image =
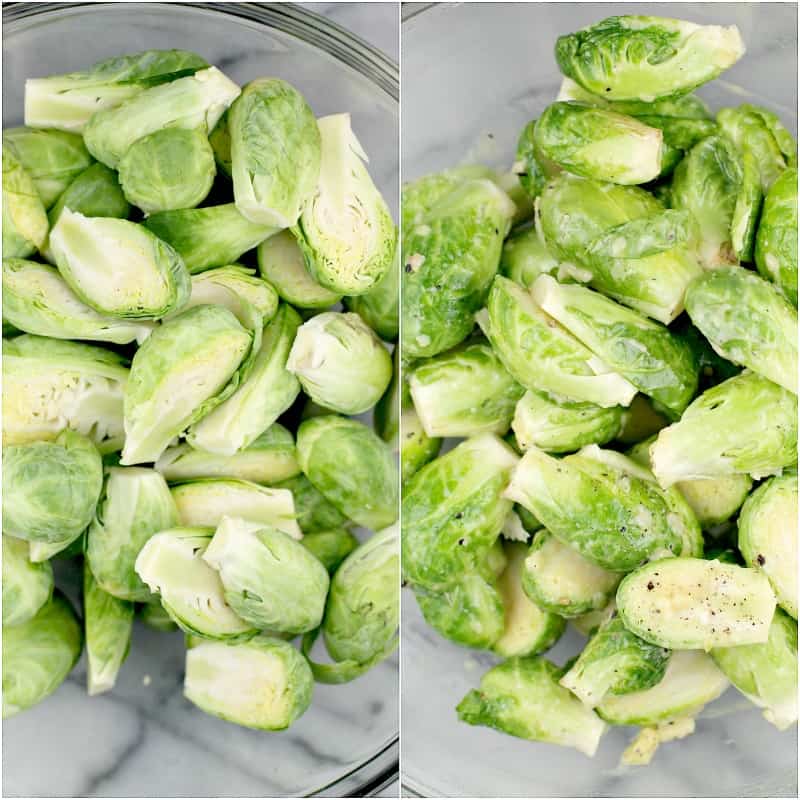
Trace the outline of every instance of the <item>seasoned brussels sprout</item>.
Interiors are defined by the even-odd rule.
[[[660,17],[627,15],[610,17],[580,31],[559,37],[556,43],[555,56],[561,71],[589,92],[611,100],[637,100],[650,103],[657,99],[680,96],[715,78],[743,55],[746,50],[737,27],[703,26],[691,22]]]
[[[484,725],[520,738],[553,743],[574,748],[589,756],[593,756],[606,726],[603,721],[558,682],[564,670],[540,657],[514,657],[492,668],[482,677],[479,690],[471,690],[456,707],[460,719],[472,725]]]
[[[139,609],[139,615],[143,623],[149,627],[160,632],[170,632],[179,630],[177,625],[162,606],[160,600],[155,601],[142,604]]]
[[[773,282],[790,302],[797,307],[798,291],[797,245],[798,214],[797,209],[798,176],[797,168],[786,169],[773,184],[766,196],[756,236],[755,249],[755,261],[760,274]]]
[[[304,534],[300,543],[322,563],[331,575],[335,572],[348,555],[359,546],[359,541],[354,534],[345,528],[336,528],[329,530],[319,530]]]
[[[82,647],[82,630],[74,611],[64,596],[57,592],[32,618],[23,624],[3,628],[2,645],[2,718],[8,718],[36,704],[55,691],[65,679],[79,658]]]
[[[143,602],[152,602],[152,595],[135,571],[135,561],[141,549],[149,538],[160,531],[175,527],[178,523],[178,512],[168,487],[162,475],[152,469],[114,467],[108,470],[104,490],[94,519],[88,531],[85,556],[96,582],[103,591],[123,600]]]
[[[424,430],[420,418],[412,406],[402,411],[400,419],[400,447],[401,477],[404,484],[425,465],[437,457],[442,445],[442,439],[428,437]]]
[[[191,297],[185,308],[202,304],[218,304],[225,305],[235,313],[233,305],[228,302],[229,293],[233,292],[252,306],[265,324],[274,317],[278,308],[278,295],[272,286],[255,275],[255,271],[237,264],[233,264],[202,272],[191,277]]]
[[[324,531],[341,527],[348,524],[348,519],[313,486],[306,476],[301,473],[291,478],[275,484],[274,488],[286,489],[291,491],[295,507],[295,513],[297,521],[304,535],[319,531]]]
[[[2,535],[2,624],[4,629],[26,623],[50,600],[53,590],[53,574],[51,565],[47,562],[34,564],[30,558],[29,542],[7,535]]]
[[[764,573],[770,581],[779,605],[796,620],[798,611],[797,561],[797,549],[798,480],[796,470],[770,479],[758,487],[744,503],[738,521],[738,546],[748,566]]]
[[[343,414],[355,415],[366,411],[376,404],[388,386],[392,375],[392,365],[389,353],[371,329],[354,313],[324,312],[314,316],[298,328],[286,362],[286,369],[296,376],[305,391],[313,401],[324,407]]]
[[[293,229],[304,255],[307,268],[313,279],[328,289],[341,294],[360,295],[374,288],[393,265],[397,238],[397,233],[386,203],[372,181],[364,163],[369,160],[351,127],[349,114],[336,114],[321,118],[318,122],[321,139],[321,158],[318,184],[302,211],[297,226]]]
[[[306,711],[311,703],[314,679],[307,662],[291,644],[262,634],[245,643],[205,642],[196,643],[187,651],[184,690],[185,697],[206,713],[246,727],[262,730],[282,730],[287,728]]]
[[[797,462],[797,397],[790,392],[754,373],[746,371],[707,390],[690,404],[679,421],[661,430],[650,450],[651,467],[661,486],[670,486],[678,481],[722,477],[740,473],[748,473],[757,478],[773,474]]]
[[[2,154],[2,253],[5,258],[28,258],[44,245],[49,228],[46,211],[32,178],[24,168],[10,148],[4,147]]]
[[[345,516],[360,525],[377,531],[391,524],[397,519],[398,481],[397,468],[389,448],[370,428],[354,420],[331,415],[308,419],[300,425],[297,434],[297,457],[303,472],[316,489]]]
[[[345,298],[344,303],[349,310],[358,314],[370,328],[374,330],[383,340],[393,342],[397,340],[399,333],[399,294],[400,272],[400,248],[398,244],[395,248],[395,255],[394,259],[381,280],[372,288],[363,294]]]
[[[540,274],[556,274],[560,266],[559,261],[548,250],[539,231],[534,226],[512,234],[504,243],[499,268],[499,273],[525,288],[529,288]]]

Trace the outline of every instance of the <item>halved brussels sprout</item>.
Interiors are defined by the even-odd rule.
[[[798,173],[796,168],[785,170],[773,184],[766,196],[756,236],[755,249],[755,262],[761,275],[776,284],[788,300],[797,306],[798,292],[797,243],[798,216],[797,207]]]
[[[307,534],[317,531],[323,531],[340,527],[348,524],[348,519],[313,486],[306,476],[301,473],[291,478],[275,484],[274,488],[286,489],[291,492],[295,506],[296,519],[303,533]]]
[[[237,264],[231,264],[193,275],[191,281],[191,297],[184,309],[195,305],[206,304],[222,304],[237,313],[229,299],[229,294],[233,292],[252,306],[266,325],[275,315],[278,308],[278,295],[270,284],[256,276],[254,270]]]
[[[428,437],[423,428],[420,419],[413,407],[402,410],[400,418],[400,446],[401,478],[404,484],[426,464],[436,458],[442,446],[442,439]]]
[[[560,265],[558,260],[548,250],[539,231],[536,227],[531,227],[512,234],[504,243],[499,268],[499,273],[525,288],[529,288],[540,274],[556,274]]]
[[[53,590],[53,574],[51,565],[47,562],[34,564],[30,558],[29,542],[7,535],[2,535],[2,625],[10,627],[26,623],[50,600]]]
[[[9,147],[4,147],[2,154],[2,253],[5,258],[28,258],[44,245],[49,228],[46,211],[32,179]]]
[[[395,248],[395,255],[394,259],[381,280],[370,290],[360,295],[344,298],[345,308],[358,314],[383,340],[393,342],[399,337],[399,295],[400,273],[400,247],[398,243]]]
[[[344,528],[336,528],[329,530],[319,530],[304,534],[300,543],[322,563],[331,575],[335,572],[341,564],[359,545],[359,541],[352,532]]]

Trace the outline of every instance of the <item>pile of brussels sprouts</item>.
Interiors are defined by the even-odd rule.
[[[795,141],[773,113],[748,103],[712,114],[693,90],[736,62],[745,51],[738,30],[651,17],[614,17],[558,39],[554,54],[565,79],[558,99],[523,129],[511,175],[472,165],[421,178],[403,187],[402,276],[402,559],[404,575],[428,624],[455,643],[492,652],[502,659],[458,705],[459,718],[516,736],[570,746],[592,756],[607,725],[637,725],[641,730],[622,760],[647,764],[659,743],[691,734],[699,711],[732,684],[782,730],[797,721],[797,177]],[[561,637],[568,622],[589,638],[581,652],[561,666],[541,656]],[[464,439],[440,456],[444,436]]]
[[[3,637],[3,717],[31,707],[55,690],[73,668],[85,644],[89,695],[111,690],[127,654],[135,615],[161,631],[180,628],[186,635],[185,696],[202,710],[236,723],[269,731],[286,728],[310,706],[314,680],[338,684],[360,676],[395,649],[399,610],[398,472],[392,446],[398,426],[391,356],[384,342],[398,338],[397,233],[385,202],[371,180],[348,113],[316,118],[301,94],[282,79],[261,77],[241,88],[193,52],[146,51],[101,62],[82,72],[26,81],[24,126],[3,132]],[[80,615],[54,581],[52,560],[82,558],[83,585]],[[321,630],[330,660],[313,662],[310,649]],[[377,404],[376,432],[354,418]],[[376,532],[360,542],[351,529],[355,524]]]

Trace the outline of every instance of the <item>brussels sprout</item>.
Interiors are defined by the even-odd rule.
[[[359,414],[373,407],[387,388],[392,376],[392,367],[389,353],[371,329],[354,313],[324,312],[316,315],[299,327],[286,362],[286,369],[295,375],[312,400],[324,407],[345,414]]]
[[[535,533],[522,569],[522,587],[526,595],[541,608],[565,618],[577,617],[592,611],[607,608],[622,577],[622,573],[607,570],[584,558],[576,549],[562,542],[543,528]]]
[[[517,403],[511,425],[518,444],[522,451],[535,447],[550,453],[572,452],[588,444],[604,444],[617,436],[621,428],[624,410],[619,406],[604,408],[591,403],[555,399],[542,392],[528,390]]]
[[[85,71],[27,80],[25,84],[25,124],[34,128],[52,128],[80,132],[96,112],[114,107],[151,86],[166,83],[206,68],[208,64],[196,54],[181,50],[149,50],[133,54],[115,57],[96,63]]]
[[[102,487],[102,464],[100,455],[91,440],[67,428],[52,442],[40,442],[6,447],[3,452],[3,499],[2,506],[3,532],[18,538],[49,543],[70,541],[86,528],[93,516]]]
[[[798,670],[797,661],[797,623],[778,608],[770,626],[768,640],[764,643],[712,649],[710,656],[735,687],[758,706],[764,709],[764,717],[781,731],[796,723],[798,718],[797,697]]]
[[[250,222],[284,228],[294,225],[315,190],[320,171],[321,132],[311,109],[301,94],[287,82],[276,78],[260,78],[249,83],[231,108],[228,117],[233,188],[237,208]]]
[[[407,384],[401,374],[400,346],[396,345],[393,351],[392,363],[393,367],[392,377],[388,387],[374,408],[373,419],[373,426],[380,438],[392,447],[394,451],[399,451],[399,438],[401,406],[404,394],[407,398],[408,393]]]
[[[53,590],[53,573],[50,563],[31,563],[28,542],[11,536],[2,535],[2,624],[4,628],[27,623],[50,600]]]
[[[591,272],[591,286],[618,301],[666,325],[681,313],[686,286],[702,271],[693,252],[694,223],[687,213],[667,210],[649,193],[638,187],[625,187],[563,175],[548,184],[541,198],[541,225],[546,244],[558,259],[574,263]]]
[[[274,527],[296,539],[302,538],[302,533],[296,519],[293,495],[289,490],[281,488],[269,488],[245,481],[228,478],[215,479],[199,479],[173,487],[171,491],[181,525],[193,527],[217,527],[225,516],[236,516],[265,527]]]
[[[347,528],[336,528],[329,530],[319,530],[304,534],[301,544],[315,556],[325,567],[331,575],[335,572],[348,555],[359,546],[359,541]]]
[[[425,465],[437,457],[442,445],[442,439],[428,437],[423,428],[419,417],[413,408],[407,408],[402,411],[400,419],[400,445],[401,479],[404,484]]]
[[[463,698],[457,707],[459,719],[472,725],[484,725],[520,738],[572,747],[589,756],[593,756],[606,726],[598,716],[558,683],[564,670],[540,657],[514,657],[492,668],[482,677],[479,690],[472,690]]]
[[[266,323],[274,317],[278,308],[278,295],[271,285],[257,277],[254,270],[237,264],[232,264],[202,272],[192,276],[191,298],[184,309],[195,305],[206,304],[223,304],[235,313],[233,304],[228,299],[231,292],[249,303]]]
[[[329,582],[328,571],[314,555],[286,533],[273,527],[262,527],[260,523],[227,516],[222,518],[202,557],[204,561],[218,571],[223,587],[226,602],[242,619],[260,629],[296,634],[309,631],[317,627],[322,619]]]
[[[376,287],[394,262],[397,234],[388,208],[366,169],[367,156],[351,127],[349,114],[337,114],[320,118],[318,123],[321,140],[319,183],[303,209],[294,232],[302,249],[308,270],[312,278],[326,288],[341,294],[360,295]]]
[[[780,606],[796,620],[798,609],[797,563],[797,548],[798,480],[796,470],[770,479],[758,487],[744,503],[738,521],[738,546],[748,566],[763,572],[769,580]]]
[[[232,178],[231,136],[228,123],[229,109],[226,109],[215,126],[208,134],[208,140],[213,152],[217,169],[228,178]]]
[[[651,400],[642,394],[636,394],[630,406],[622,410],[621,428],[615,439],[624,444],[636,444],[647,438],[652,436],[669,424],[668,420],[654,408]],[[649,461],[644,465],[649,467]]]
[[[83,603],[87,660],[87,674],[88,692],[90,696],[106,692],[113,688],[120,668],[128,654],[133,624],[134,610],[133,603],[119,599],[104,591],[94,579],[88,564],[84,561],[83,588]]]
[[[253,335],[243,328],[231,312],[221,306],[202,305],[192,308],[160,326],[137,351],[132,361],[130,377],[125,393],[125,443],[121,463],[127,465],[158,460],[173,438],[214,409],[234,391],[241,379],[242,365],[248,363]]]
[[[484,433],[506,434],[516,405],[524,390],[509,374],[496,354],[487,343],[478,341],[464,345],[416,365],[412,369],[408,382],[415,409],[428,437],[466,437]]]
[[[65,208],[50,235],[50,246],[60,271],[66,282],[80,299],[100,313],[127,318],[159,318],[180,307],[188,300],[190,293],[190,279],[182,260],[174,249],[141,226],[128,221],[114,218],[88,217]],[[113,245],[115,255],[113,261],[109,261],[107,249]]]
[[[155,601],[142,604],[139,608],[139,617],[143,623],[154,630],[161,632],[170,632],[179,630],[178,626],[164,609],[160,601]]]
[[[51,543],[47,542],[30,542],[30,560],[34,563],[41,563],[57,557],[65,559],[78,557],[82,557],[85,549],[86,535],[86,531],[79,532],[79,534],[68,540]]]
[[[358,314],[383,340],[393,342],[397,340],[399,333],[399,298],[400,266],[400,246],[396,245],[394,259],[382,278],[375,286],[363,294],[345,298],[344,303],[347,309]]]
[[[514,504],[514,512],[518,517],[525,530],[530,534],[535,532],[543,527],[537,518],[528,510],[518,504]]]
[[[668,663],[664,677],[651,688],[622,695],[607,695],[596,710],[601,718],[613,725],[652,725],[697,714],[705,705],[720,696],[729,686],[728,680],[706,653],[696,650],[674,652]]]
[[[490,179],[459,182],[417,214],[413,224],[403,229],[402,320],[401,337],[404,357],[432,356],[458,344],[469,334],[474,325],[473,315],[482,305],[497,271],[503,242],[515,210],[512,202]],[[435,197],[437,187],[433,186],[430,193]],[[425,198],[424,186],[418,193]]]
[[[212,130],[225,110],[240,95],[240,89],[214,66],[171,81],[147,88],[113,108],[101,110],[91,116],[83,131],[86,147],[97,160],[114,169],[118,168],[131,147],[140,139],[163,129],[171,128]]]
[[[31,177],[38,193],[46,209],[50,208],[78,175],[91,165],[92,159],[85,147],[81,135],[50,129],[36,129],[25,127],[18,127],[4,130],[2,136],[4,148],[8,148],[16,157]]]
[[[300,392],[300,383],[287,367],[290,350],[301,321],[294,309],[282,303],[264,330],[262,340],[246,379],[221,403],[189,428],[187,439],[192,446],[222,455],[231,456],[250,445],[290,407]]]
[[[527,549],[523,542],[505,542],[504,547],[507,558],[507,565],[498,580],[498,587],[502,600],[505,616],[504,632],[493,644],[492,651],[504,657],[535,655],[549,649],[563,634],[566,623],[562,617],[540,607],[528,597],[523,587],[523,578]]]
[[[796,167],[785,171],[773,184],[766,196],[756,236],[755,249],[755,262],[761,275],[775,283],[789,301],[797,307],[798,289],[797,242],[798,214],[797,209],[798,174]]]
[[[545,160],[544,155],[537,145],[535,131],[537,120],[533,119],[522,130],[518,139],[515,164],[512,169],[517,176],[520,185],[530,198],[536,199],[541,193],[547,178],[551,173],[558,171],[558,167],[552,170],[553,165]]]
[[[637,100],[647,102],[682,95],[711,80],[738,61],[746,50],[737,27],[702,26],[686,21],[650,16],[612,16],[580,31],[559,37],[556,43],[555,56],[561,72],[590,92],[610,100]]]
[[[548,250],[539,231],[535,227],[531,227],[514,233],[504,242],[499,268],[499,273],[525,288],[529,288],[540,274],[556,274],[559,268],[559,261]]]
[[[3,259],[3,316],[20,329],[30,333],[62,339],[75,338],[124,344],[135,340],[140,343],[149,335],[153,328],[151,323],[103,316],[77,298],[56,269],[47,265],[21,259]]]
[[[3,628],[2,645],[2,718],[7,718],[35,705],[54,692],[66,678],[79,658],[82,647],[82,630],[74,611],[64,596],[57,592],[32,618],[23,624]]]
[[[328,415],[307,420],[300,425],[297,434],[297,457],[303,472],[316,489],[345,516],[360,525],[377,530],[392,524],[398,516],[398,478],[396,465],[388,446],[368,427],[354,420]]]
[[[499,276],[494,279],[487,303],[487,309],[477,314],[477,321],[510,374],[525,387],[607,407],[629,404],[636,392],[635,387],[594,355],[567,331],[555,323],[536,303],[529,293],[511,280]]]
[[[185,697],[206,713],[246,727],[262,730],[284,730],[305,712],[311,702],[314,682],[311,671],[305,659],[291,644],[262,634],[245,643],[205,642],[197,643],[187,651],[184,690]]]
[[[145,602],[152,602],[152,596],[135,571],[135,560],[148,539],[159,531],[175,527],[178,523],[178,512],[168,487],[162,475],[152,469],[114,467],[108,470],[104,490],[96,516],[88,531],[86,546],[86,559],[96,582],[103,591],[123,600]]]
[[[694,717],[681,717],[669,721],[646,727],[640,728],[638,733],[625,750],[620,758],[620,766],[640,766],[649,765],[661,744],[687,737],[695,732],[696,726]]]
[[[506,542],[516,542],[527,543],[530,537],[530,534],[523,524],[518,513],[513,509],[506,518],[501,533],[502,540]]]
[[[214,154],[208,139],[205,126],[192,129],[170,127],[154,131],[133,142],[118,162],[119,180],[127,199],[147,214],[163,211],[190,208],[199,205],[210,192],[216,172]]]
[[[213,536],[213,528],[189,527],[178,527],[159,532],[147,540],[136,558],[135,571],[152,592],[159,595],[164,608],[181,629],[192,635],[209,639],[234,640],[250,638],[258,631],[239,617],[225,602],[224,588],[217,571],[207,564],[202,557]]]
[[[116,354],[98,347],[24,334],[3,343],[3,445],[54,439],[65,427],[76,430],[92,439],[102,452],[120,446],[123,429],[123,393],[128,376],[124,360]]]
[[[678,481],[722,477],[740,473],[749,473],[756,478],[774,474],[797,461],[797,396],[756,374],[746,371],[707,390],[690,404],[679,421],[661,430],[650,450],[652,469],[661,486],[670,486]]]
[[[302,473],[276,484],[274,488],[288,489],[292,493],[297,521],[302,531],[306,535],[318,531],[324,531],[345,526],[348,522],[347,517],[343,514],[318,491]]]
[[[43,246],[48,233],[49,225],[46,212],[32,179],[10,148],[4,146],[2,154],[2,253],[5,258],[26,258],[32,255]]]
[[[624,578],[618,589],[616,601],[619,614],[626,628],[647,642],[672,649],[705,649],[766,642],[775,607],[775,599],[767,579],[757,571],[730,564],[696,558],[668,558],[654,561],[639,568]]]
[[[234,203],[201,208],[166,211],[154,214],[144,221],[144,226],[170,245],[180,254],[189,272],[193,274],[214,267],[219,267],[235,263],[240,256],[277,232],[276,228],[251,222],[241,215]]]
[[[648,643],[627,630],[618,617],[614,617],[601,626],[589,641],[570,670],[561,678],[560,684],[571,691],[585,704],[591,707],[599,705],[607,694],[623,695],[648,689],[656,685],[663,678],[671,655],[670,651]]]
[[[511,502],[501,496],[509,482],[510,474],[518,459],[507,445],[490,433],[466,440],[445,455],[423,467],[405,486],[402,504],[402,526],[403,568],[405,577],[413,583],[435,590],[447,584],[462,573],[480,572],[488,550],[496,540],[511,509]]]

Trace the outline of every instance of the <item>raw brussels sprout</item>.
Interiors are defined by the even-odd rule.
[[[758,487],[744,503],[738,521],[738,546],[748,566],[763,572],[769,580],[780,606],[796,620],[798,611],[797,548],[798,480],[796,470],[770,479]]]
[[[228,302],[229,294],[233,292],[252,306],[265,324],[275,316],[278,308],[278,295],[271,285],[255,275],[255,271],[237,264],[232,264],[202,272],[192,276],[191,296],[189,302],[184,308],[202,304],[218,304],[225,305],[235,313],[233,305]]]
[[[534,131],[534,144],[544,156],[570,172],[585,177],[626,185],[643,184],[655,179],[662,170],[663,136],[661,130],[649,126],[633,117],[605,109],[575,102],[556,102],[547,107],[536,123]]]
[[[797,623],[778,608],[771,622],[768,640],[764,643],[712,649],[710,655],[716,664],[736,688],[756,705],[764,709],[764,717],[780,730],[785,730],[798,721],[797,685],[798,681],[797,650]]]
[[[413,407],[402,410],[400,420],[400,447],[401,479],[404,484],[425,465],[437,457],[442,445],[442,439],[428,437],[424,430],[420,419]]]
[[[289,408],[300,392],[300,383],[287,367],[287,359],[301,321],[294,309],[282,303],[273,318],[264,329],[260,345],[254,357],[249,373],[233,392],[189,428],[187,439],[192,446],[222,455],[231,456],[249,446]]]
[[[622,376],[674,416],[679,416],[695,394],[698,382],[697,368],[689,345],[664,327],[592,290],[579,285],[562,285],[549,275],[538,277],[531,290],[532,297],[545,313],[556,320],[611,369]]]
[[[235,390],[241,379],[242,365],[248,363],[252,342],[252,334],[243,328],[232,313],[222,306],[203,305],[189,309],[156,329],[134,355],[125,395],[125,442],[121,463],[125,465],[156,461],[174,438],[221,403]]]
[[[3,627],[2,646],[2,718],[7,718],[35,705],[54,692],[66,678],[79,658],[82,647],[82,630],[74,611],[64,596],[57,592],[29,621],[13,627]]]
[[[222,456],[184,444],[168,448],[156,462],[155,467],[169,481],[182,481],[199,478],[230,477],[267,485],[273,485],[300,474],[300,468],[297,462],[294,438],[290,432],[280,424],[274,423],[250,445],[231,456]]]
[[[297,457],[303,472],[316,489],[345,516],[360,525],[376,531],[394,523],[398,514],[398,481],[397,468],[389,447],[368,427],[354,420],[330,415],[305,420],[297,431]]]
[[[49,228],[46,211],[32,178],[9,148],[4,146],[2,154],[2,253],[5,258],[28,258],[44,245]]]
[[[648,689],[656,685],[664,676],[671,654],[669,650],[648,643],[626,629],[619,617],[614,617],[601,626],[588,642],[576,661],[560,681],[561,685],[568,689],[589,707],[597,707],[607,694],[623,695]]]
[[[225,516],[236,516],[265,527],[274,527],[296,539],[302,538],[302,531],[297,523],[293,495],[289,490],[281,488],[269,488],[245,481],[228,478],[214,479],[199,479],[173,487],[171,493],[177,508],[179,523],[184,526],[216,528]]]
[[[500,274],[512,280],[526,289],[530,287],[540,274],[556,274],[560,265],[558,260],[548,250],[539,231],[535,227],[531,227],[513,234],[504,242],[499,268]]]
[[[304,535],[319,531],[324,531],[340,527],[348,524],[347,517],[325,498],[302,473],[276,484],[273,488],[281,488],[291,491],[295,507],[295,513],[297,521]]]
[[[211,189],[216,173],[216,169],[213,151],[209,143],[205,126],[192,129],[170,127],[155,131],[136,140],[123,155],[118,164],[120,183],[127,199],[147,214],[170,210],[193,208],[203,201]]]
[[[88,692],[90,696],[106,692],[112,689],[121,666],[128,654],[132,630],[134,613],[134,604],[117,598],[103,590],[95,580],[89,567],[88,562],[84,562],[83,589],[83,609],[87,658],[87,676]]]
[[[757,571],[730,564],[696,558],[671,558],[652,561],[626,576],[618,588],[616,600],[618,612],[626,628],[647,642],[671,649],[705,649],[766,642],[775,608],[775,598],[766,577]]]
[[[159,595],[164,608],[181,629],[189,634],[203,638],[226,640],[238,640],[252,637],[257,631],[234,612],[225,601],[224,588],[217,571],[207,564],[202,557],[213,536],[213,528],[189,527],[178,527],[159,532],[147,540],[136,558],[135,571],[152,592]]]
[[[479,690],[472,690],[463,698],[457,707],[459,719],[472,725],[483,725],[520,738],[572,747],[589,756],[593,756],[606,726],[602,720],[559,683],[563,669],[540,657],[514,657],[492,668],[482,677]]]
[[[105,316],[86,305],[75,295],[56,269],[48,265],[21,259],[3,259],[3,316],[19,329],[30,333],[61,339],[72,338],[123,344],[135,341],[140,343],[149,335],[153,328],[151,323]]]
[[[528,597],[541,608],[565,618],[578,617],[589,612],[606,608],[611,600],[622,577],[622,573],[607,570],[584,558],[576,549],[562,542],[545,529],[541,529],[535,533],[523,565],[521,578],[523,590]]]
[[[615,438],[620,431],[623,417],[623,408],[619,406],[604,408],[592,403],[557,400],[542,392],[528,390],[517,403],[511,425],[522,452],[533,446],[550,453],[573,452],[588,444],[604,444]]]
[[[57,436],[54,442],[36,442],[4,448],[2,465],[3,487],[2,515],[4,532],[18,538],[49,543],[70,541],[82,532],[92,520],[102,487],[102,464],[100,455],[92,442],[81,434],[68,429]]]
[[[228,122],[229,108],[222,115],[216,125],[210,132],[208,136],[209,143],[213,151],[217,168],[228,178],[232,178],[231,138]]]
[[[484,302],[497,270],[503,242],[515,210],[512,201],[489,179],[474,179],[457,183],[447,192],[438,197],[436,184],[429,191],[436,198],[425,208],[425,184],[420,189],[418,203],[424,207],[414,215],[414,223],[403,228],[402,261],[402,302],[403,318],[400,336],[405,357],[423,357],[435,355],[454,346],[467,337],[474,325],[473,315]]]
[[[614,299],[667,325],[681,313],[686,286],[702,271],[693,251],[694,221],[684,212],[667,210],[649,193],[638,187],[617,185],[573,177],[565,174],[550,182],[541,197],[541,225],[546,244],[558,259],[576,264],[589,272],[592,287]]]
[[[311,109],[301,94],[288,83],[277,78],[259,78],[247,84],[228,114],[233,186],[236,208],[251,222],[286,229],[295,224],[304,207],[312,198],[320,173],[321,147],[321,131]]]
[[[203,556],[203,560],[218,572],[223,586],[226,603],[243,619],[259,629],[292,634],[304,633],[317,627],[322,620],[329,583],[328,571],[314,555],[286,533],[273,527],[262,527],[260,523],[227,516],[222,518]]]
[[[797,312],[773,285],[749,270],[736,266],[708,271],[693,282],[687,290],[686,309],[692,321],[722,357],[750,369],[791,392],[796,393],[798,381],[797,362]]]
[[[321,158],[318,184],[310,196],[294,229],[311,277],[323,286],[335,292],[350,295],[360,295],[376,287],[394,263],[397,233],[388,208],[366,169],[367,156],[351,127],[349,114],[337,114],[320,118],[318,123],[321,140]]]
[[[610,17],[584,29],[558,38],[555,49],[556,60],[562,72],[588,91],[612,101],[621,100],[637,100],[650,103],[657,99],[680,96],[715,78],[743,55],[746,50],[737,27],[703,26],[691,22],[660,17],[627,15]]]
[[[2,136],[4,149],[8,148],[20,162],[32,179],[38,193],[46,209],[50,208],[78,175],[91,165],[92,159],[85,147],[80,135],[52,129],[37,129],[25,127],[18,127],[4,130]]]
[[[148,88],[113,108],[98,111],[91,116],[83,131],[85,146],[97,160],[116,170],[131,147],[139,140],[148,135],[167,128],[195,129],[200,127],[207,131],[212,130],[225,110],[240,95],[240,89],[214,66],[172,81]]]
[[[139,609],[139,615],[143,623],[154,630],[161,632],[170,632],[179,630],[178,626],[172,619],[164,608],[159,600],[152,602],[144,603]]]
[[[115,107],[149,87],[168,82],[207,68],[208,64],[196,54],[181,50],[150,50],[116,57],[97,62],[85,71],[27,80],[25,84],[25,124],[34,128],[52,128],[80,132],[95,112]]]
[[[766,196],[756,236],[755,249],[755,261],[760,274],[773,282],[790,302],[797,307],[798,291],[797,245],[798,214],[797,209],[798,176],[797,168],[786,169],[773,184]]]
[[[277,228],[251,222],[241,215],[233,203],[200,208],[166,211],[154,214],[144,221],[144,226],[170,245],[180,254],[189,272],[193,274],[214,267],[219,267],[235,263],[240,256],[277,232]]]
[[[282,730],[287,728],[306,711],[311,703],[314,679],[307,662],[291,644],[262,634],[245,643],[203,642],[195,644],[187,651],[184,690],[185,697],[205,712],[233,723],[260,730]]]
[[[678,481],[722,477],[746,472],[757,478],[773,474],[797,462],[797,399],[795,395],[757,374],[746,371],[707,390],[690,404],[679,421],[661,430],[650,450],[650,458],[653,472],[662,486],[670,486]]]
[[[407,580],[435,591],[445,586],[463,573],[481,572],[488,551],[497,539],[511,508],[511,502],[502,497],[518,459],[512,450],[494,435],[484,434],[466,440],[445,455],[424,466],[404,487],[401,516],[403,529],[402,541],[404,574]]]
[[[411,371],[408,383],[414,406],[427,436],[432,437],[465,437],[486,433],[504,434],[508,431],[515,406],[525,390],[509,374],[496,354],[487,343],[479,341],[461,346],[415,365]]]
[[[125,318],[146,318],[157,319],[182,306],[189,298],[191,285],[188,273],[180,256],[174,249],[140,225],[124,220],[112,218],[88,217],[65,208],[50,235],[50,247],[64,280],[81,300],[100,313]],[[108,247],[114,247],[113,263],[108,257]]]
[[[487,308],[477,315],[477,321],[506,368],[517,381],[527,388],[550,393],[575,400],[591,402],[604,407],[629,404],[637,389],[628,381],[605,364],[562,327],[556,324],[537,304],[529,293],[511,280],[498,275],[494,280],[487,302]]]
[[[314,316],[298,328],[286,362],[286,369],[297,377],[308,396],[321,406],[343,414],[355,415],[365,412],[376,404],[387,388],[392,376],[392,365],[389,353],[372,330],[355,313],[324,312]]]
[[[612,725],[652,725],[697,714],[705,705],[720,696],[729,686],[728,680],[707,654],[697,649],[672,653],[664,677],[651,688],[622,695],[607,695],[596,710],[600,717]]]
[[[125,360],[116,354],[94,346],[24,334],[3,343],[3,445],[54,439],[65,427],[76,430],[92,439],[103,453],[121,446],[123,427],[123,393],[128,376]]]
[[[82,532],[68,540],[51,543],[45,542],[30,542],[30,560],[34,563],[41,563],[57,557],[65,559],[84,556],[83,555],[85,549],[86,531]]]
[[[504,543],[504,550],[507,557],[507,565],[498,580],[497,587],[501,595],[505,618],[503,633],[493,644],[492,650],[500,656],[506,657],[536,655],[548,649],[558,640],[565,630],[565,620],[560,616],[542,608],[529,598],[524,590],[523,583],[524,565],[527,553],[527,548],[524,542],[514,541]]]
[[[140,550],[152,535],[178,525],[178,512],[168,487],[162,475],[152,469],[114,467],[108,470],[104,490],[94,519],[88,531],[85,557],[96,582],[103,591],[115,597],[128,601],[149,602],[153,599],[150,592],[135,572],[135,562]]]
[[[395,248],[395,256],[392,263],[378,283],[364,294],[345,298],[344,303],[349,310],[358,314],[370,328],[374,330],[383,340],[393,342],[397,340],[399,333],[399,294],[400,272],[400,248],[398,244]]]
[[[53,590],[53,574],[51,565],[47,562],[34,564],[30,559],[29,542],[7,535],[2,535],[2,624],[4,629],[28,622],[50,600]]]
[[[347,528],[336,528],[329,530],[319,530],[304,534],[300,543],[322,563],[331,575],[335,572],[348,555],[359,546],[359,541]]]

